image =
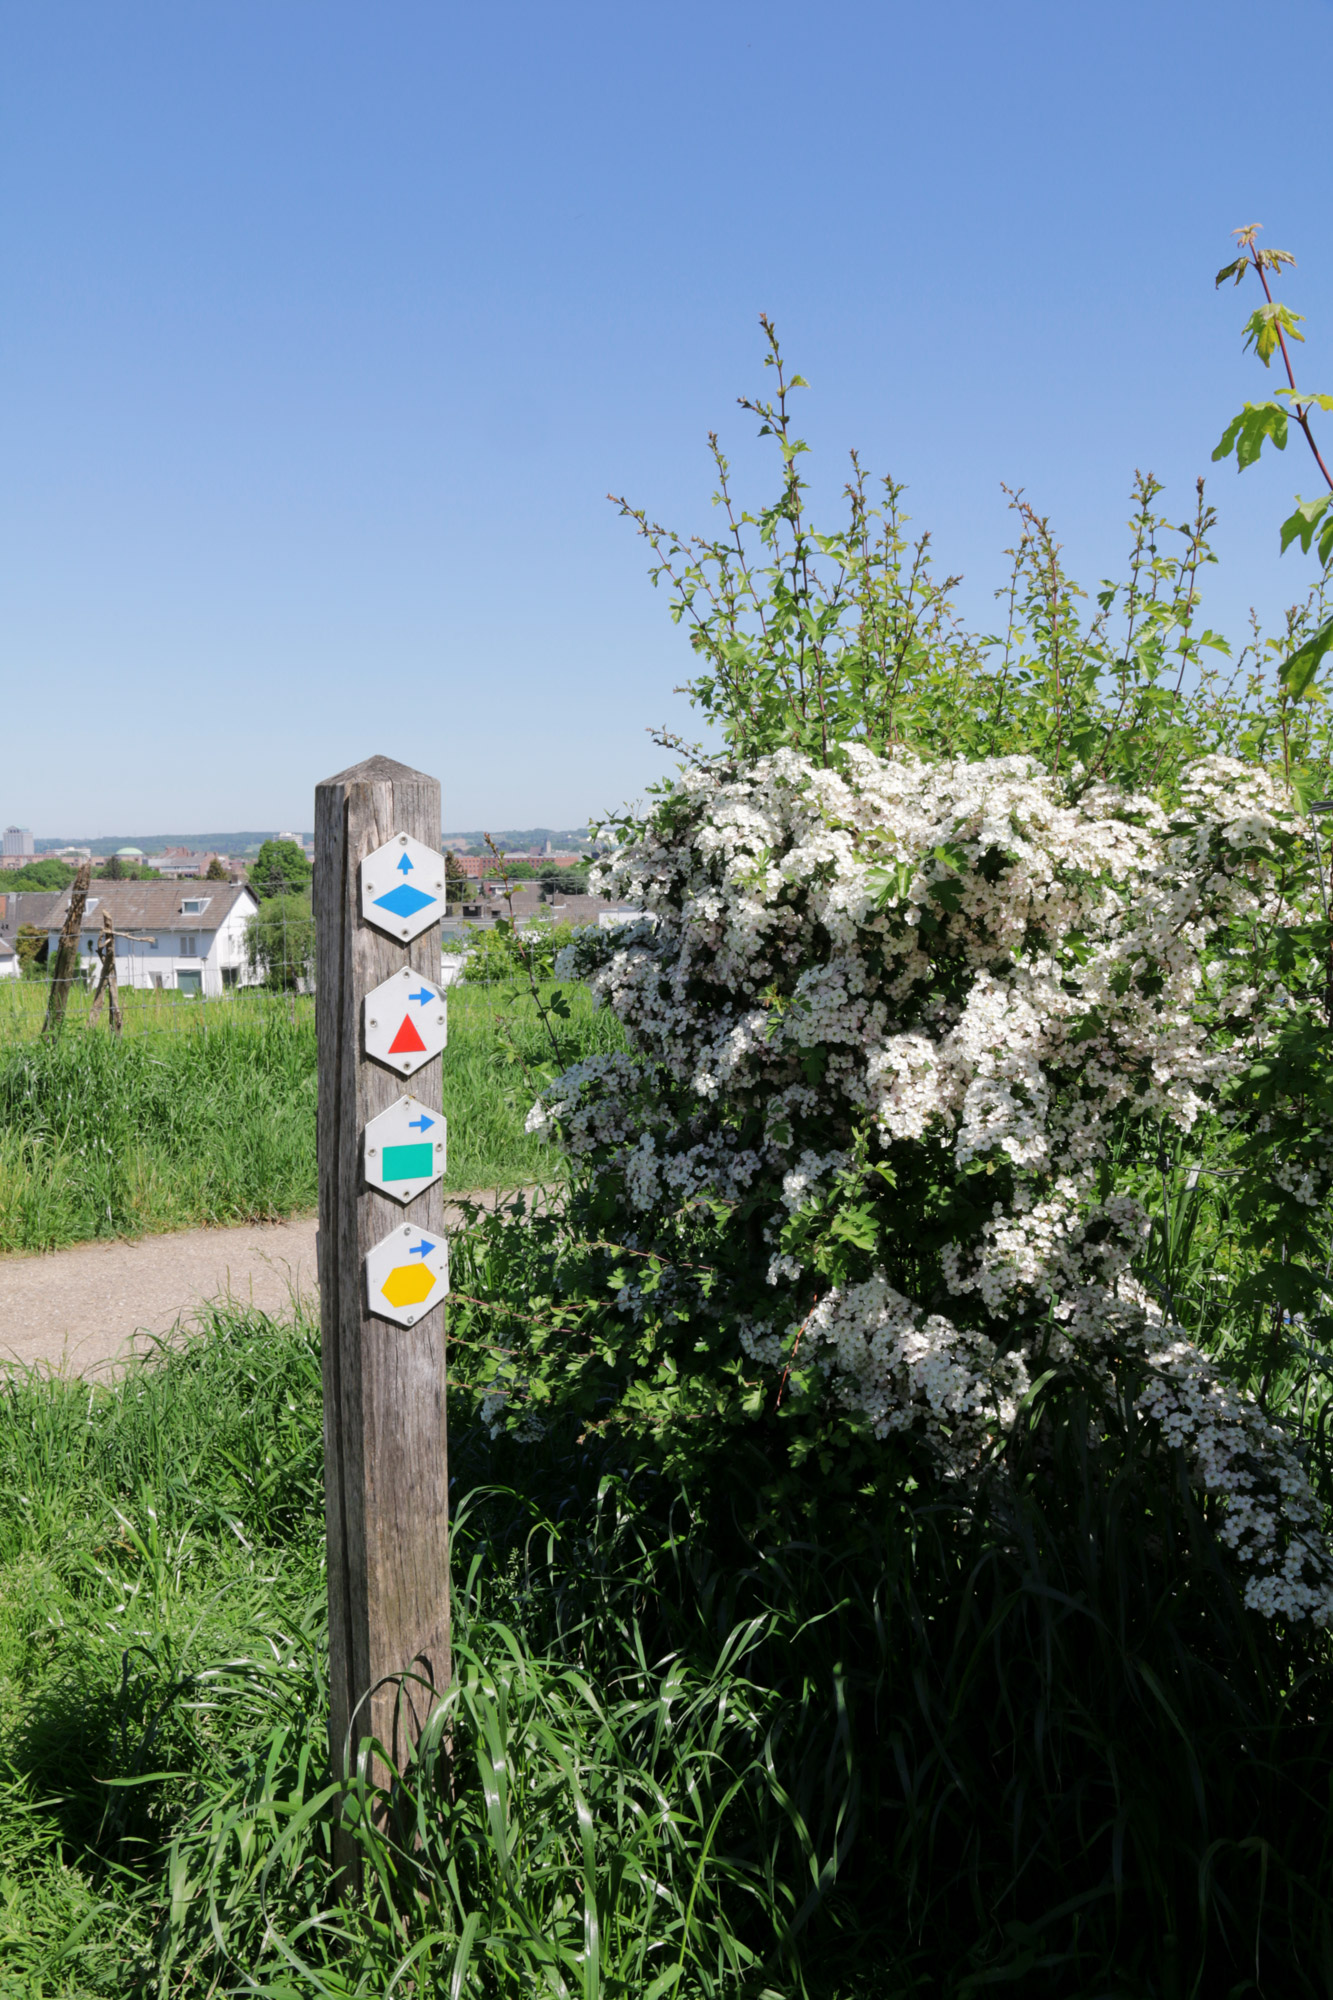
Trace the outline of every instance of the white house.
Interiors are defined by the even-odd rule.
[[[12,945],[4,938],[0,936],[0,979],[19,977],[19,962],[17,953]]]
[[[260,973],[250,969],[246,947],[246,924],[258,911],[258,900],[245,885],[211,882],[192,884],[132,881],[95,881],[87,900],[79,943],[81,964],[87,974],[98,969],[96,950],[104,912],[109,910],[116,934],[117,979],[122,986],[167,989],[213,998],[236,985],[258,983]],[[66,890],[48,915],[49,963],[53,963],[71,894]]]

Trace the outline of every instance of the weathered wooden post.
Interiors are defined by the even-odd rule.
[[[91,872],[91,860],[85,860],[80,864],[71,888],[70,901],[58,944],[55,966],[51,981],[47,1008],[42,1033],[54,1037],[60,1035],[71,987],[78,975],[79,963],[79,938],[83,923]]]
[[[86,1022],[88,1028],[94,1028],[104,996],[108,1001],[108,1016],[110,1032],[117,1036],[121,1035],[123,1023],[119,1003],[115,948],[116,935],[110,910],[104,906],[102,913],[101,928],[97,949],[100,966],[100,975]]]
[[[440,1054],[445,1034],[439,924],[445,901],[439,781],[384,757],[374,757],[317,786],[314,897],[317,962],[319,1229],[330,1639],[330,1759],[338,1772],[348,1741],[374,1735],[400,1771],[450,1673],[448,1554],[445,1295],[448,1285],[440,1177],[445,1163]]]

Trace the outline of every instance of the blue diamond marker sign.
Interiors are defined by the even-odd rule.
[[[401,833],[363,859],[360,870],[361,912],[364,919],[400,942],[410,942],[443,917],[446,899],[445,863],[442,856],[411,836]]]
[[[446,1122],[443,1115],[406,1093],[391,1107],[368,1122],[364,1136],[364,1175],[367,1183],[401,1204],[412,1201],[439,1179],[446,1165]]]

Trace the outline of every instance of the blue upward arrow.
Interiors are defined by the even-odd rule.
[[[423,988],[407,996],[411,1000],[423,1006],[428,1004],[436,997],[430,990]]]
[[[405,874],[413,871],[413,864],[405,852],[401,857],[397,865],[398,871]]]
[[[424,1131],[432,1127],[435,1120],[424,1115],[416,1120],[409,1121],[409,1129],[419,1129]]]
[[[410,1248],[409,1254],[421,1256],[423,1259],[428,1256],[432,1247],[424,1238],[419,1245]]]

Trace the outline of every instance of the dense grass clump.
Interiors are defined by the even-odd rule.
[[[1327,1644],[1246,1615],[1173,1457],[1104,1407],[1094,1413],[1109,1442],[1091,1451],[1089,1391],[1072,1377],[1045,1386],[1007,1480],[976,1510],[926,1501],[897,1470],[789,1487],[764,1429],[679,1481],[594,1435],[559,1429],[526,1446],[476,1423],[467,1315],[459,1308],[453,1403],[455,1686],[419,1762],[391,1802],[331,1783],[326,1750],[319,1368],[314,1328],[229,1312],[186,1348],[108,1388],[25,1378],[8,1383],[0,1434],[1,1994],[342,1994],[808,1996],[971,1995],[997,1984],[1040,1995],[1333,1992],[1327,1923],[1333,1688]],[[356,1828],[367,1893],[340,1901],[330,1860],[336,1814]]]
[[[316,1056],[312,1001],[245,994],[236,1002],[178,1004],[172,1030],[135,1022],[127,1004],[127,1032],[120,1042],[72,1022],[58,1043],[0,1037],[0,1251],[46,1249],[82,1240],[202,1225],[274,1219],[313,1208],[318,1198],[315,1141]],[[512,984],[454,989],[450,996],[450,1041],[444,1057],[444,1105],[451,1124],[446,1187],[457,1191],[512,1185],[549,1171],[549,1156],[522,1128],[527,1112],[557,1053],[525,987]],[[576,988],[557,1030],[561,1062],[619,1043],[619,1026]]]

